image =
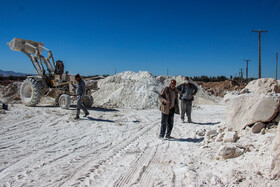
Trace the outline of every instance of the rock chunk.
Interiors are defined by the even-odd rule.
[[[261,122],[257,122],[257,124],[256,122],[252,128],[252,133],[260,133],[262,130],[263,129],[265,128],[265,124]]]
[[[266,94],[271,92],[280,93],[280,86],[276,80],[272,78],[263,78],[255,80],[254,80],[248,83],[248,85],[240,92],[245,92],[247,91],[259,94]]]
[[[215,141],[218,142],[222,142],[225,134],[223,133],[219,133],[216,138]]]
[[[207,130],[206,136],[207,136],[212,138],[218,134],[217,131],[213,130],[209,130],[208,132]]]
[[[226,123],[235,130],[239,131],[243,129],[247,126],[253,124],[257,122],[269,122],[275,118],[278,113],[279,108],[280,104],[280,96],[275,96],[260,94],[249,93],[249,94],[236,95],[232,95],[228,94],[225,96],[226,112]]]
[[[238,136],[237,132],[228,132],[224,135],[223,142],[236,142],[238,138]]]
[[[196,135],[201,136],[205,136],[205,134],[206,130],[204,129],[200,129],[202,130],[197,130],[195,133]]]
[[[218,160],[223,160],[231,158],[235,158],[241,155],[245,152],[245,148],[236,146],[237,145],[224,145],[220,147],[217,153],[216,158]]]

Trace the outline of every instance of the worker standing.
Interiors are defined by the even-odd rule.
[[[84,117],[88,116],[89,114],[88,110],[86,108],[83,104],[83,98],[85,94],[86,89],[85,88],[85,83],[81,78],[79,74],[77,74],[76,76],[75,74],[76,85],[72,84],[75,89],[76,89],[77,99],[77,111],[76,116],[77,117],[73,118],[77,120],[81,118],[79,117],[80,113],[81,108],[82,109],[84,113]]]
[[[177,87],[177,88],[179,91],[181,103],[181,119],[183,123],[185,119],[185,113],[187,116],[189,124],[190,123],[192,122],[191,118],[192,102],[194,100],[194,96],[195,96],[198,90],[197,86],[194,84],[190,83],[189,77],[185,77],[185,83],[182,84]]]
[[[161,125],[159,138],[162,139],[163,139],[165,135],[166,140],[167,139],[171,139],[171,133],[173,128],[174,118],[174,114],[179,114],[178,95],[178,91],[176,88],[176,80],[172,79],[169,86],[165,87],[161,92],[159,96],[159,99],[161,104],[160,109],[162,118],[161,119]]]

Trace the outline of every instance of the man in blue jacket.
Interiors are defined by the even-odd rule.
[[[185,119],[185,114],[186,114],[188,118],[188,122],[192,122],[191,118],[192,102],[194,100],[194,96],[195,96],[198,90],[197,86],[191,83],[190,82],[189,77],[185,77],[185,83],[182,84],[177,87],[178,90],[180,95],[181,105],[181,118],[183,123]]]

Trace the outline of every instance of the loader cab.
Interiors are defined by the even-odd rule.
[[[63,61],[59,60],[57,60],[55,66],[55,72],[54,70],[55,74],[62,75],[64,72],[64,65]]]

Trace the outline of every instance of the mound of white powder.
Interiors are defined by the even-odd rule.
[[[93,93],[94,100],[96,105],[104,106],[109,107],[132,108],[137,109],[145,109],[158,108],[160,104],[158,98],[161,91],[164,87],[169,85],[171,79],[176,79],[178,85],[184,82],[184,77],[182,76],[173,77],[169,76],[161,76],[155,77],[150,73],[146,71],[141,71],[138,73],[127,71],[106,78],[98,82],[99,90]],[[217,104],[219,101],[213,96],[208,95],[203,89],[199,87],[199,91],[195,99],[194,104]]]

